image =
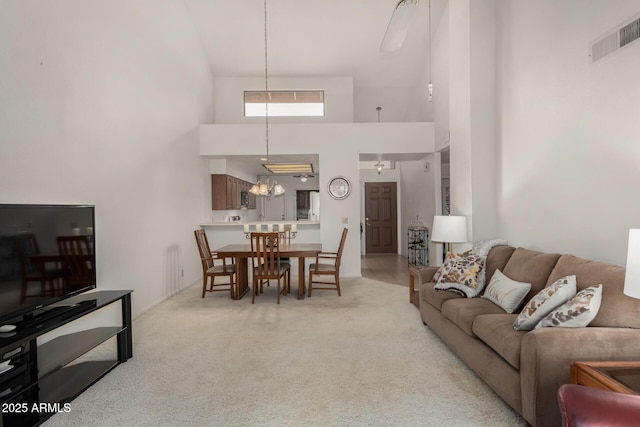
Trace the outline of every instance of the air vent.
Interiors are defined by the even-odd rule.
[[[640,38],[640,18],[627,25],[620,29],[620,48]]]
[[[637,14],[636,16],[615,28],[592,43],[590,55],[592,63],[597,61],[607,56],[634,41],[640,38],[640,19]]]
[[[619,33],[615,32],[610,34],[604,38],[592,44],[591,54],[592,62],[594,62],[612,53],[618,49],[619,42],[618,38],[618,34]]]

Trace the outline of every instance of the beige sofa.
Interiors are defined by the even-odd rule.
[[[603,284],[602,302],[597,315],[587,328],[542,328],[531,331],[517,331],[512,328],[518,312],[507,314],[502,308],[483,298],[466,298],[449,291],[435,290],[432,280],[437,267],[426,267],[413,274],[419,289],[419,304],[422,319],[449,347],[460,358],[504,400],[534,426],[560,426],[561,420],[557,399],[557,391],[561,384],[570,383],[570,364],[575,361],[604,360],[640,360],[640,300],[623,295],[624,267],[578,258],[572,255],[549,254],[508,246],[495,246],[488,254],[485,266],[487,284],[497,268],[513,280],[531,283],[532,287],[522,305],[546,286],[567,275],[576,275],[578,291],[590,285]]]

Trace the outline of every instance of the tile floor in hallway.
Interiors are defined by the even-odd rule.
[[[368,254],[361,256],[361,269],[363,277],[409,287],[409,279],[408,262],[407,258],[396,254]]]

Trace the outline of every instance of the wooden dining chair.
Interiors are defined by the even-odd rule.
[[[339,296],[341,296],[340,283],[339,279],[341,258],[348,231],[348,229],[344,227],[338,250],[337,252],[321,252],[317,254],[315,262],[310,265],[309,270],[309,284],[308,297],[312,297],[312,291],[314,288],[314,284],[319,284],[328,285],[332,287],[319,287],[315,286],[315,290],[337,290]],[[314,280],[314,276],[334,276],[334,281],[333,282]],[[330,261],[321,263],[321,259]]]
[[[236,267],[232,260],[231,264],[227,264],[226,257],[221,257],[216,253],[211,251],[206,234],[205,229],[199,229],[194,231],[195,236],[200,254],[203,273],[203,279],[202,298],[204,298],[206,292],[230,291],[230,298],[234,298],[234,292],[237,278]],[[215,283],[215,278],[222,276],[229,276],[229,283]],[[218,265],[215,261],[219,261]]]
[[[286,243],[284,244],[289,245],[291,242],[291,226],[289,225],[284,226],[280,225],[278,229],[278,230],[280,234],[280,241]],[[290,263],[290,258],[288,257],[281,257],[281,262],[286,262]]]
[[[278,281],[277,294],[277,303],[280,304],[280,294],[282,293],[286,296],[290,289],[290,266],[288,262],[281,262],[279,246],[280,241],[278,232],[271,232],[263,233],[253,232],[251,236],[252,269],[253,273],[252,290],[252,305],[255,301],[255,297],[258,293],[263,283],[272,279]],[[284,280],[284,284],[281,292],[281,281]]]
[[[74,235],[72,236],[58,236],[56,240],[59,252],[62,258],[62,264],[64,272],[64,284],[66,289],[71,290],[75,288],[81,288],[91,285],[95,285],[95,268],[93,260],[93,251],[87,236],[81,235]]]
[[[44,262],[37,261],[37,256],[41,254],[40,248],[34,233],[26,233],[14,236],[13,239],[15,252],[18,262],[21,280],[21,291],[20,300],[22,304],[27,297],[37,297],[47,295],[55,295],[61,292],[60,287],[63,272],[58,262],[54,267],[47,266]],[[29,286],[31,282],[40,283],[40,289],[39,293],[33,294]]]

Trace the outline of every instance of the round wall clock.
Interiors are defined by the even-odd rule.
[[[328,192],[331,197],[339,200],[347,198],[349,196],[351,189],[351,182],[345,177],[339,176],[330,179],[328,186]]]

